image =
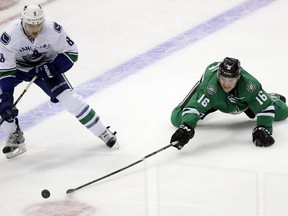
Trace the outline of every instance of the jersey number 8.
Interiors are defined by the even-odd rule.
[[[74,43],[67,35],[66,39],[67,43],[71,46],[75,45],[74,44]]]

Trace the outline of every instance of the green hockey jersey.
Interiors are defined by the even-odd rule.
[[[182,110],[182,121],[194,128],[196,127],[198,121],[209,112],[217,110],[225,113],[234,114],[238,114],[243,112],[249,108],[257,119],[257,126],[263,126],[269,130],[272,134],[272,125],[275,114],[274,102],[268,94],[263,89],[259,81],[242,68],[241,69],[241,75],[235,88],[228,93],[224,92],[217,78],[217,73],[220,62],[216,62],[209,65],[206,69],[192,96]]]

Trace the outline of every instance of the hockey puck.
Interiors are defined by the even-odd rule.
[[[50,191],[46,189],[45,189],[43,190],[42,190],[41,194],[43,198],[47,199],[48,198],[50,197]]]

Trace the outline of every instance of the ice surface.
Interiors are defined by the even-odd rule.
[[[212,0],[198,1],[192,0],[100,1],[82,0],[80,4],[66,0],[46,1],[44,8],[46,15],[61,24],[77,44],[79,49],[79,60],[67,75],[74,87],[96,111],[112,130],[116,130],[120,145],[120,150],[108,149],[72,116],[57,106],[53,106],[40,90],[33,85],[19,103],[21,124],[24,129],[28,151],[17,158],[8,161],[3,154],[0,160],[0,195],[1,215],[7,216],[32,215],[31,208],[35,206],[46,208],[41,215],[66,215],[72,203],[78,204],[83,214],[85,205],[91,214],[99,216],[126,215],[151,216],[190,215],[201,216],[286,216],[288,211],[288,195],[287,190],[288,169],[287,122],[274,123],[275,145],[269,148],[257,148],[251,142],[251,132],[255,123],[244,115],[232,116],[218,112],[210,115],[199,123],[194,139],[180,151],[170,148],[122,172],[75,192],[69,196],[65,193],[67,189],[77,187],[137,161],[144,156],[169,144],[170,137],[175,130],[169,120],[171,111],[184,97],[199,78],[208,64],[228,56],[240,58],[243,68],[257,77],[268,92],[278,92],[288,96],[286,68],[288,39],[287,10],[288,2],[284,0],[258,0],[240,1]],[[21,9],[23,2],[17,4],[0,18],[4,20],[17,14]],[[45,201],[41,196],[41,190],[50,189],[51,197]],[[14,95],[20,94],[27,84],[21,84]],[[46,212],[54,207],[58,212]],[[5,135],[0,131],[2,142]],[[74,211],[74,215],[82,215]]]

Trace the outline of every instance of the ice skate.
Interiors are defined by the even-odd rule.
[[[110,126],[106,127],[108,128],[98,137],[110,148],[114,147],[118,149],[119,147],[118,143],[117,143],[116,132],[113,132],[113,133],[109,130]]]
[[[5,146],[2,150],[2,151],[5,155],[7,159],[10,159],[22,154],[26,152],[26,144],[24,143],[25,139],[23,133],[18,126],[15,132],[10,134],[7,139],[6,142]]]
[[[273,100],[278,99],[279,99],[285,103],[286,103],[286,99],[283,95],[276,93],[269,93],[269,95]]]

